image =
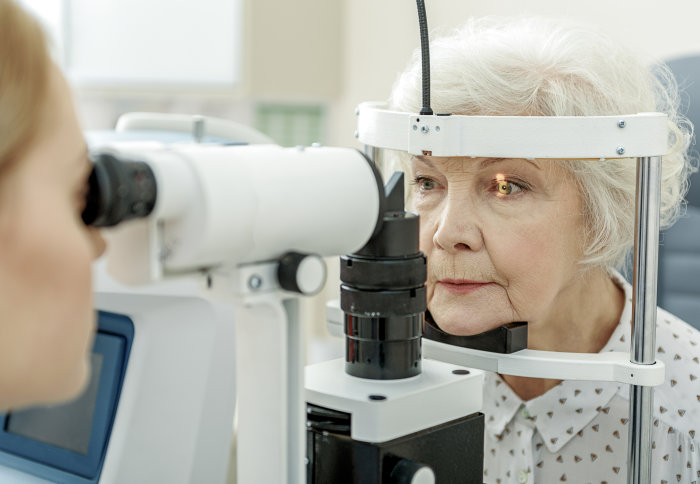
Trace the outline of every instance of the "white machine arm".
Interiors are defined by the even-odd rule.
[[[657,361],[652,365],[635,364],[630,361],[630,354],[625,352],[585,353],[552,352],[526,349],[510,354],[501,354],[460,347],[423,338],[423,353],[425,357],[458,365],[492,371],[502,374],[540,378],[575,380],[608,381],[644,386],[658,386],[664,382],[665,366],[663,362]]]
[[[494,116],[424,115],[386,110],[386,103],[366,102],[360,104],[356,112],[358,116],[358,126],[357,137],[361,143],[374,147],[405,151],[412,155],[570,159],[594,159],[621,158],[664,155],[668,152],[667,115],[660,113],[645,113],[617,116],[568,116],[556,117],[534,116]]]
[[[378,222],[381,182],[371,166],[357,150],[323,147],[287,148],[271,145],[236,146],[187,145],[165,146],[121,143],[107,146],[117,156],[145,162],[154,172],[159,195],[150,217],[131,221],[106,232],[110,242],[109,270],[117,279],[132,284],[150,283],[172,276],[199,272],[204,269],[273,260],[290,250],[327,256],[351,252],[362,246],[371,236]]]

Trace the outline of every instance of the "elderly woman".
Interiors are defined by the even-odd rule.
[[[631,322],[631,287],[618,272],[633,244],[635,176],[635,161],[627,159],[607,161],[420,157],[406,159],[413,181],[410,204],[421,217],[420,244],[428,259],[428,314],[441,329],[460,336],[479,333],[513,321],[528,321],[528,348],[541,350],[575,352],[629,351]],[[630,114],[652,111],[668,113],[673,135],[671,153],[663,159],[661,219],[664,228],[678,216],[690,169],[687,153],[691,129],[678,114],[674,84],[664,67],[652,75],[646,63],[601,32],[557,21],[522,18],[511,20],[473,20],[457,32],[431,42],[432,106],[435,112],[474,115],[573,116]],[[527,482],[625,483],[629,387],[618,383],[545,380],[486,373],[483,410],[486,415],[484,481],[488,483]],[[662,309],[658,309],[657,358],[666,364],[666,383],[656,389],[652,449],[652,482],[700,482],[700,333]],[[421,106],[419,54],[395,84],[390,101],[393,109],[418,113]]]
[[[103,249],[103,241],[94,229],[88,229],[81,221],[86,183],[91,167],[87,157],[86,145],[73,108],[70,91],[63,77],[49,57],[44,36],[37,22],[11,0],[0,0],[0,155],[0,410],[30,404],[59,401],[75,396],[85,384],[89,373],[87,354],[91,346],[95,323],[91,297],[91,262]]]

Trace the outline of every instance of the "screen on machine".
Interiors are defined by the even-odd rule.
[[[88,454],[93,419],[97,397],[103,359],[103,355],[94,352],[91,356],[91,376],[87,388],[79,398],[66,404],[48,407],[40,407],[9,413],[4,430],[12,434],[18,435],[84,455]]]

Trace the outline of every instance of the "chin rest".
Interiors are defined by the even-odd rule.
[[[441,330],[434,321],[429,312],[425,313],[425,322],[423,330],[423,337],[432,340],[443,343],[461,347],[497,353],[504,353],[509,354],[527,348],[527,322],[513,322],[483,333],[467,336],[462,336],[449,334]]]

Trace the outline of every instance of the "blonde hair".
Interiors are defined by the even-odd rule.
[[[0,175],[13,166],[36,135],[41,119],[48,88],[50,64],[45,35],[39,23],[13,0],[0,0]]]
[[[646,61],[600,31],[564,20],[524,17],[506,19],[490,18],[470,19],[467,24],[450,35],[433,40],[430,47],[431,67],[431,101],[434,112],[473,115],[505,115],[580,116],[628,114],[655,111],[666,113],[669,118],[671,137],[669,154],[663,157],[661,207],[661,228],[669,227],[678,216],[688,184],[687,180],[692,168],[687,151],[692,138],[692,125],[678,112],[679,98],[676,82],[667,67],[661,64],[651,69]],[[585,219],[583,265],[588,266],[621,267],[633,244],[636,163],[632,158],[597,162],[571,160],[562,162],[573,176],[580,191]],[[421,106],[421,78],[420,51],[416,50],[409,65],[394,85],[390,99],[391,109],[418,112]],[[404,155],[399,162],[405,167],[409,159]]]

